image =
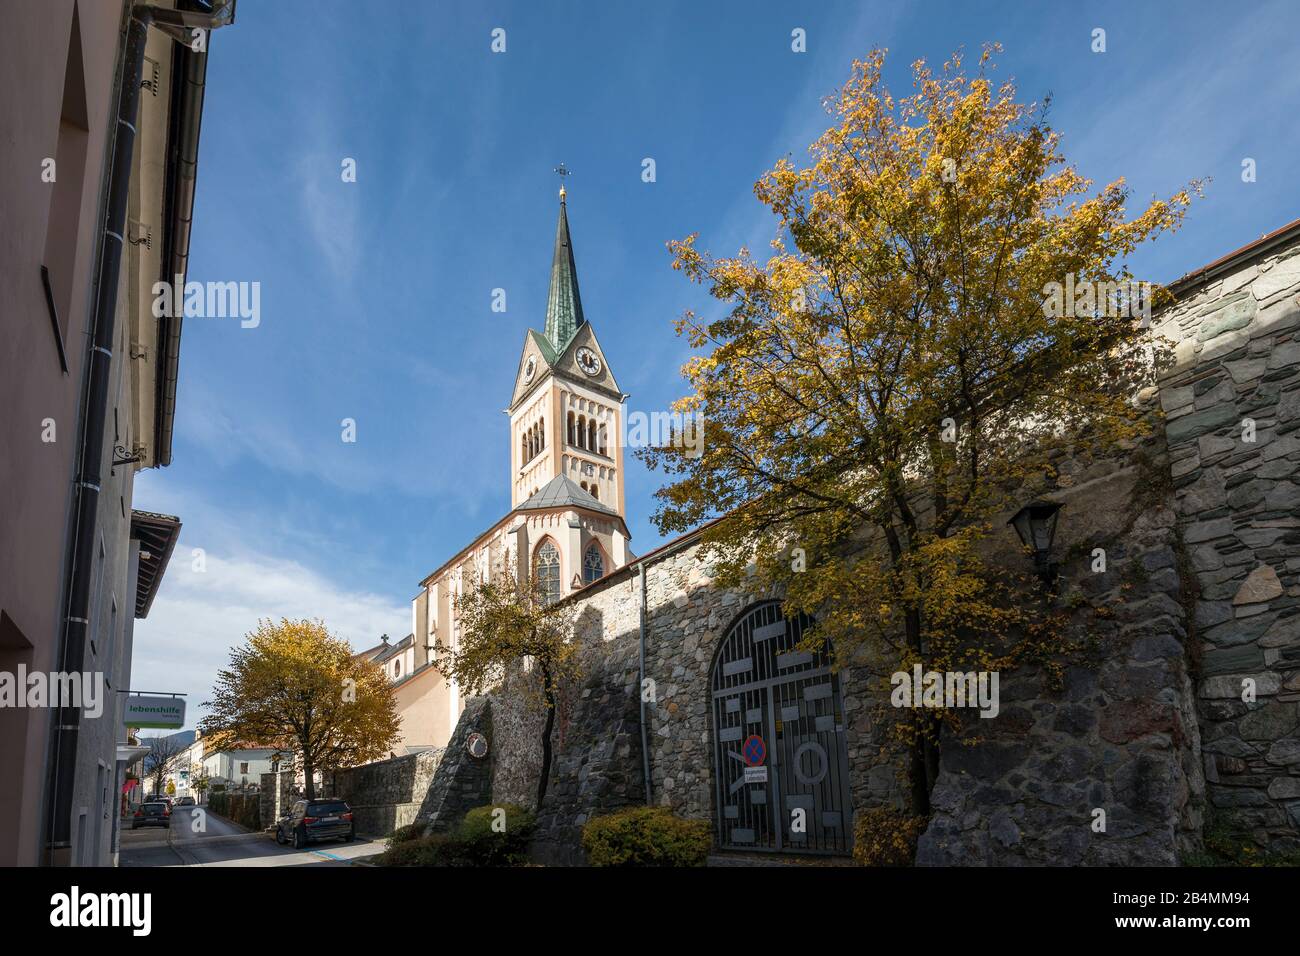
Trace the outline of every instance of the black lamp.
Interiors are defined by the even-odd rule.
[[[1061,504],[1040,499],[1021,508],[1009,521],[1026,547],[1032,549],[1036,571],[1044,584],[1051,585],[1056,573],[1056,566],[1049,561],[1049,557]]]

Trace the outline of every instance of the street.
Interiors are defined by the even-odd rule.
[[[249,832],[207,810],[203,814],[203,832],[194,832],[199,825],[198,808],[179,807],[174,810],[170,829],[144,828],[132,831],[126,823],[122,833],[118,865],[125,867],[224,866],[348,866],[354,860],[383,852],[383,843],[359,837],[351,844],[339,841],[315,844],[305,851],[279,846],[266,834]]]

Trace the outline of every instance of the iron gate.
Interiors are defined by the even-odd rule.
[[[796,649],[812,620],[802,615],[789,621],[783,617],[779,600],[753,605],[728,629],[715,658],[711,677],[715,755],[715,788],[718,844],[721,848],[820,853],[851,852],[851,809],[843,710],[838,675],[831,672],[829,646],[816,654]]]

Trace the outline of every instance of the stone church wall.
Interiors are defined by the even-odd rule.
[[[1043,668],[1025,667],[1001,675],[1001,712],[994,719],[968,718],[958,732],[945,732],[930,825],[918,844],[919,865],[1176,865],[1182,853],[1197,848],[1204,804],[1204,783],[1198,756],[1198,735],[1185,645],[1189,613],[1182,601],[1176,519],[1166,483],[1167,463],[1156,443],[1143,449],[1153,459],[1141,469],[1115,460],[1086,465],[1063,461],[1061,486],[1051,496],[1062,503],[1054,551],[1063,557],[1055,592],[1065,606],[1079,605],[1065,636],[1084,643],[1083,657],[1067,663],[1058,683]],[[1013,535],[1007,530],[999,554],[1016,555]],[[1096,548],[1105,551],[1106,572],[1094,571]]]
[[[1161,385],[1180,529],[1190,555],[1188,579],[1195,592],[1194,653],[1205,772],[1215,826],[1252,835],[1257,845],[1281,852],[1300,850],[1300,250],[1291,247],[1241,267],[1188,297],[1156,329],[1177,344],[1177,362]],[[1252,687],[1253,700],[1242,697]]]
[[[1196,844],[1205,787],[1197,754],[1197,729],[1183,645],[1187,613],[1181,601],[1178,540],[1166,465],[1157,447],[1153,467],[1166,481],[1121,460],[1082,465],[1061,463],[1063,509],[1056,551],[1073,556],[1062,569],[1061,593],[1078,588],[1090,606],[1117,607],[1114,621],[1102,621],[1091,661],[1069,668],[1059,689],[1032,668],[1004,676],[1000,717],[971,723],[982,739],[962,746],[956,737],[946,740],[932,823],[921,844],[921,864],[1177,862],[1179,853]],[[580,827],[591,815],[643,800],[638,691],[639,575],[627,572],[594,589],[580,601],[576,633],[585,646],[585,679],[575,693],[557,747],[548,796],[540,817],[539,857],[551,862],[581,862]],[[648,560],[646,673],[655,684],[646,711],[653,802],[688,817],[714,821],[713,760],[709,673],[715,651],[729,624],[752,603],[772,596],[714,589],[696,545],[689,544]],[[904,761],[886,738],[887,687],[851,670],[843,684],[853,807],[906,806]],[[536,735],[495,740],[495,759],[523,765],[513,748],[537,749]],[[1005,561],[1026,561],[1010,528],[996,546]],[[1091,573],[1092,548],[1107,548],[1109,573]],[[1092,831],[1097,807],[1108,814],[1104,834]],[[507,794],[512,801],[535,785],[535,778]]]

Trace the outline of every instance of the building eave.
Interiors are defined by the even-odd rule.
[[[1293,243],[1300,238],[1300,217],[1263,236],[1226,254],[1170,283],[1167,287],[1178,299],[1183,299],[1213,281],[1267,255],[1280,247]]]
[[[140,511],[132,509],[130,537],[139,540],[141,545],[134,614],[137,619],[145,619],[159,590],[162,579],[179,536],[182,521],[175,516]]]

